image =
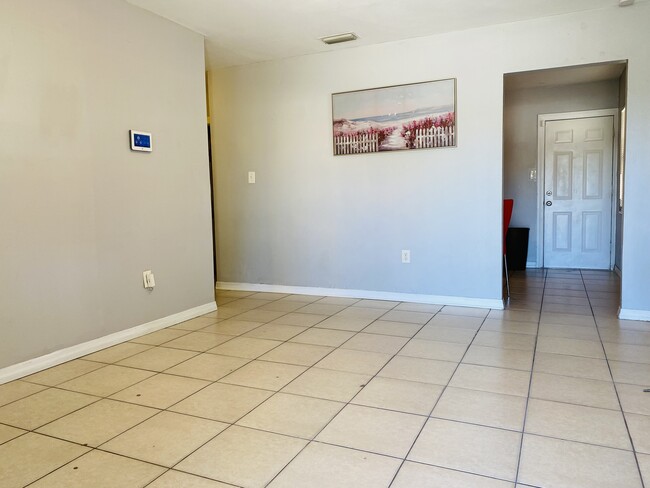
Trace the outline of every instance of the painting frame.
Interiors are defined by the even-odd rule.
[[[340,92],[331,94],[332,124],[332,150],[334,156],[366,154],[404,150],[452,148],[457,147],[457,78],[452,78],[442,79]]]

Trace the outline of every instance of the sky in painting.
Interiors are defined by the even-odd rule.
[[[385,115],[405,112],[430,107],[451,106],[454,102],[454,79],[437,81],[358,91],[335,94],[333,96],[333,119],[339,119],[344,118],[350,120],[361,118]]]

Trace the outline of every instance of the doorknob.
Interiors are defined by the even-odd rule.
[[[552,201],[546,201],[545,204],[547,206],[552,206],[553,202],[552,204]]]

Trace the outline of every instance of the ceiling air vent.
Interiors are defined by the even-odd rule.
[[[321,38],[321,41],[328,45],[335,44],[352,41],[358,39],[357,35],[353,33],[345,33],[341,34],[335,35]]]

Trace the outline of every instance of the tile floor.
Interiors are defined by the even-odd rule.
[[[642,391],[650,382],[650,323],[616,320],[620,280],[609,272],[536,270],[513,275],[511,301],[504,311],[356,299],[226,291],[218,292],[218,311],[0,386],[0,487],[133,488],[297,487],[592,488],[630,488],[650,486],[650,394]]]

